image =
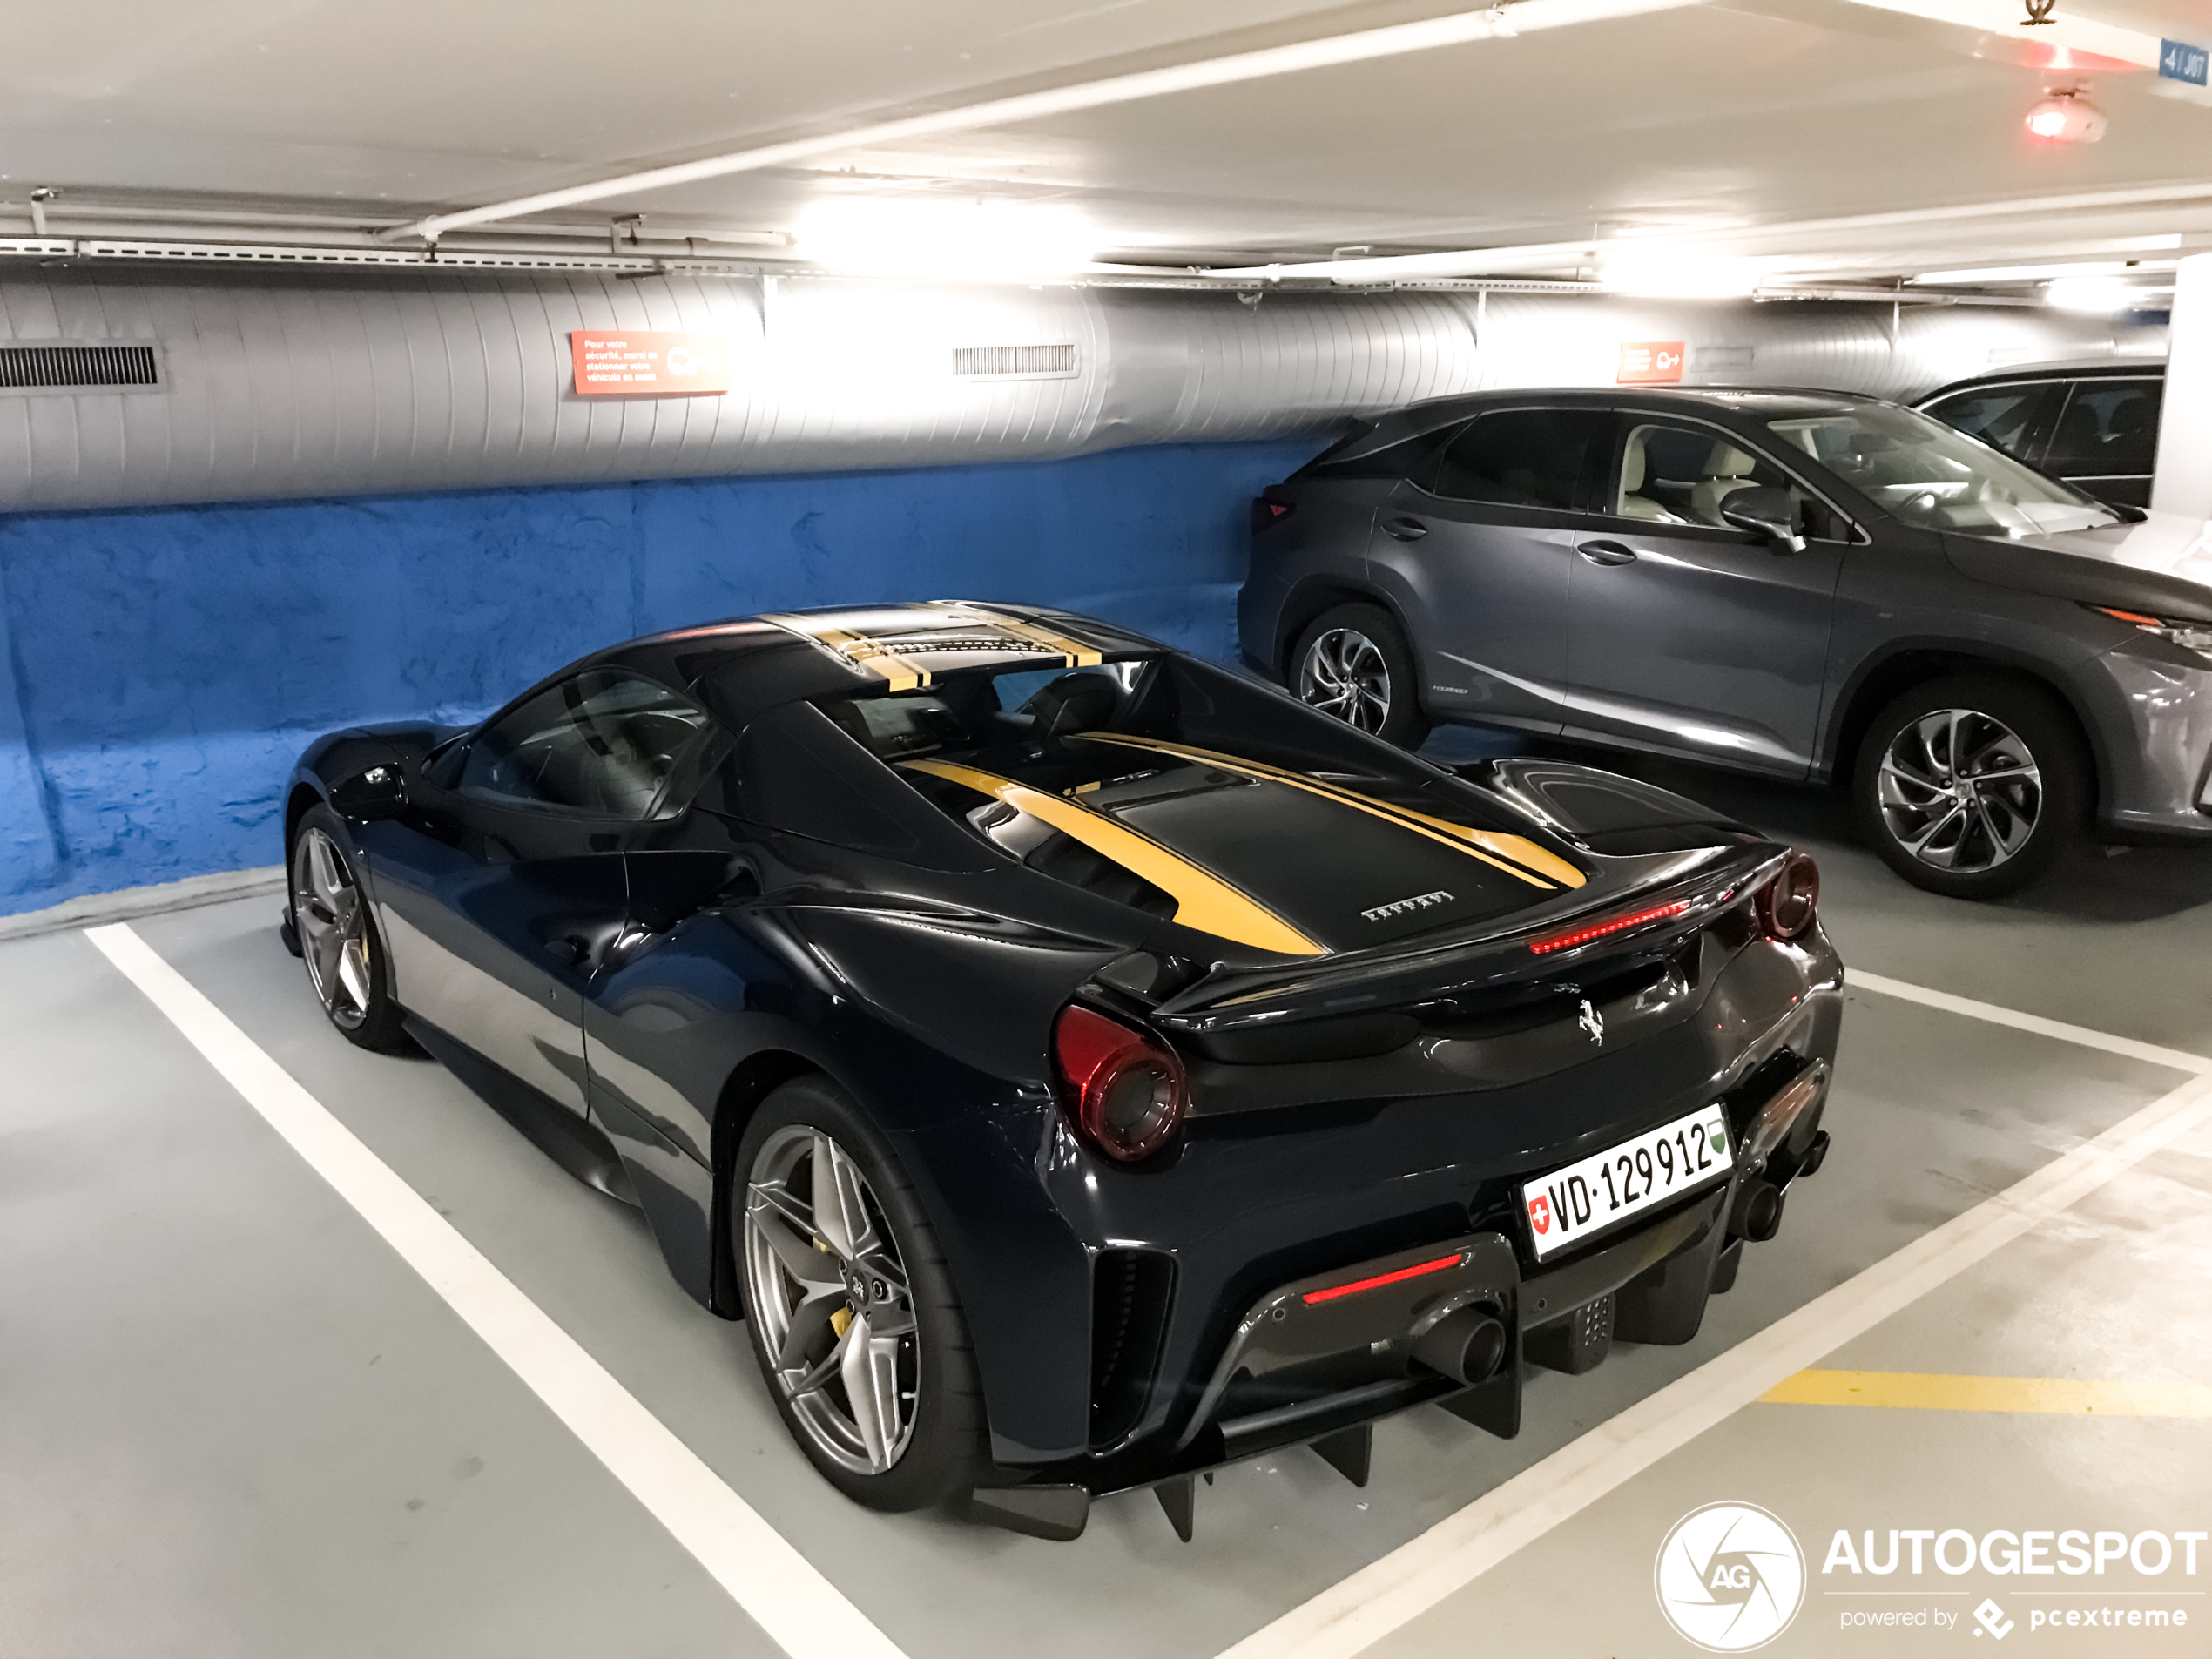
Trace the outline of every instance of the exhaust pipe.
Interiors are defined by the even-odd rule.
[[[1739,1187],[1732,1211],[1729,1231],[1732,1235],[1754,1242],[1769,1242],[1777,1234],[1783,1216],[1784,1196],[1781,1190],[1768,1181],[1754,1178],[1744,1181]]]
[[[1499,1319],[1479,1306],[1469,1305],[1448,1313],[1415,1339],[1412,1354],[1419,1362],[1463,1385],[1474,1386],[1492,1377],[1504,1360],[1508,1347],[1507,1329]]]

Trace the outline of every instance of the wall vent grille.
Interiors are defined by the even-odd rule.
[[[141,345],[40,346],[0,345],[0,388],[68,389],[158,385],[157,354],[152,347]]]
[[[1069,377],[1076,374],[1076,348],[1073,343],[1057,344],[954,347],[952,372],[955,377],[1008,379]]]

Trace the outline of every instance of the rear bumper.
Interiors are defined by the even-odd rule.
[[[1140,1487],[1158,1487],[1179,1530],[1188,1529],[1190,1480],[1218,1467],[1288,1447],[1312,1443],[1330,1462],[1364,1485],[1367,1439],[1375,1420],[1430,1401],[1502,1438],[1518,1433],[1524,1379],[1531,1366],[1580,1374],[1607,1358],[1614,1339],[1677,1345],[1695,1338],[1710,1297],[1731,1288],[1744,1242],[1771,1238],[1780,1220],[1780,1193],[1824,1158],[1827,1067],[1817,1061],[1764,1091],[1750,1121],[1766,1127],[1757,1143],[1743,1134],[1727,1180],[1689,1195],[1626,1231],[1602,1238],[1555,1264],[1524,1268],[1525,1243],[1489,1230],[1392,1252],[1285,1284],[1257,1298],[1238,1321],[1181,1430],[1108,1454],[1024,1472],[1025,1480],[977,1493],[977,1512],[988,1520],[1049,1537],[1074,1536],[1090,1497]],[[1455,1316],[1495,1318],[1506,1335],[1494,1367],[1480,1377],[1447,1376],[1425,1359],[1430,1335]],[[1049,1525],[1024,1524],[1039,1506],[1057,1516]]]

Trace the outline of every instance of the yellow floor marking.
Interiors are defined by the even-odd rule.
[[[2212,1417],[2212,1386],[2192,1382],[2110,1381],[1811,1369],[1798,1372],[1760,1397],[1763,1403],[1847,1406],[1933,1410],[2178,1418]]]

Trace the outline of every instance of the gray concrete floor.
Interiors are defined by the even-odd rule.
[[[0,942],[0,1653],[34,1655],[665,1655],[774,1650],[732,1601],[431,1291],[266,1126],[79,934]],[[1260,1460],[1200,1490],[1197,1541],[1184,1547],[1143,1494],[1103,1503],[1077,1544],[1049,1546],[936,1516],[880,1518],[840,1501],[786,1441],[737,1327],[705,1315],[669,1279],[637,1217],[566,1177],[434,1063],[361,1054],[328,1030],[261,897],[138,921],[135,929],[438,1210],[915,1659],[991,1655],[1210,1656],[1409,1540],[1515,1473],[2172,1089],[2173,1071],[1865,993],[1853,993],[1830,1117],[1837,1150],[1685,1349],[1624,1348],[1592,1375],[1534,1377],[1522,1437],[1501,1443],[1428,1408],[1382,1426],[1371,1485],[1355,1490],[1307,1453]],[[1384,1641],[1382,1655],[1541,1651],[1561,1659],[1691,1652],[1656,1611],[1650,1562],[1669,1525],[1700,1503],[1739,1497],[1785,1515],[1816,1561],[1834,1528],[2212,1527],[2212,1422],[1762,1405],[1750,1406]],[[1656,766],[1649,774],[1800,840],[1821,857],[1828,924],[1853,967],[2118,1034],[2211,1055],[2212,854],[2091,855],[2041,889],[1999,907],[1961,906],[1908,889],[1848,841],[1831,797]],[[2197,1134],[1852,1343],[1824,1366],[1969,1374],[2212,1381],[2212,1324],[2202,1295],[2212,1250],[2212,1136]],[[2212,1652],[2210,1546],[2196,1578],[2095,1580],[2202,1611],[2188,1631],[2033,1632],[2036,1651]],[[1775,1652],[1819,1654],[1966,1642],[1972,1632],[1844,1631],[1820,1578]],[[2003,1582],[1924,1579],[1955,1610]]]

